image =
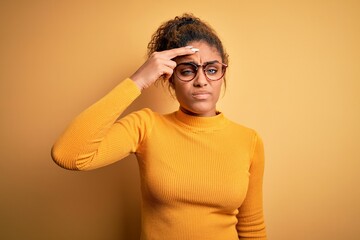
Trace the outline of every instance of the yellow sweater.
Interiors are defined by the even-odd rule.
[[[142,229],[141,240],[224,240],[247,239],[266,239],[262,202],[262,186],[264,158],[262,141],[254,131],[230,121],[222,114],[212,117],[196,117],[187,115],[180,111],[165,115],[155,113],[148,109],[137,111],[117,120],[120,115],[141,92],[130,79],[126,79],[108,94],[78,116],[53,146],[52,156],[56,163],[65,168],[77,170],[90,170],[112,163],[123,158],[131,153],[135,153],[138,160],[141,179],[142,201]]]

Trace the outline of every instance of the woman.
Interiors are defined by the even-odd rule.
[[[154,34],[148,46],[149,58],[130,78],[124,80],[108,94],[78,116],[54,145],[52,152],[53,160],[64,168],[78,170],[90,170],[112,163],[132,153],[136,154],[140,168],[142,199],[142,239],[204,239],[208,240],[255,239],[266,239],[262,202],[262,183],[264,163],[263,146],[261,140],[255,131],[237,124],[227,119],[216,107],[228,62],[228,57],[218,37],[211,27],[193,15],[185,14],[163,24]],[[145,109],[130,114],[118,120],[122,112],[140,95],[142,90],[150,86],[157,80],[165,81],[174,92],[180,105],[179,111],[164,115]]]

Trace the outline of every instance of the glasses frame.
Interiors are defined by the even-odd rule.
[[[214,61],[207,62],[201,65],[202,64],[197,64],[193,62],[186,62],[180,63],[176,66],[174,70],[174,74],[180,81],[185,82],[189,82],[195,79],[198,74],[199,67],[200,68],[204,69],[203,70],[204,75],[208,81],[217,81],[221,79],[225,74],[226,70],[228,66],[227,64],[219,62],[219,61],[216,60]],[[192,79],[188,80],[184,80],[179,77],[176,73],[176,70],[178,66],[182,66],[180,65],[193,65],[191,66],[195,67],[196,73]],[[213,63],[218,63],[222,65],[223,74],[217,79],[214,80],[209,78],[206,73],[205,70],[206,66],[210,64],[215,64]]]

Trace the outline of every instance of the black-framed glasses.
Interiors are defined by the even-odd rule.
[[[217,61],[213,61],[207,62],[202,65],[197,64],[193,62],[186,62],[178,64],[174,70],[174,73],[180,81],[188,82],[192,81],[196,76],[199,69],[200,68],[204,69],[203,70],[204,74],[209,81],[217,81],[221,79],[224,75],[226,71],[227,65],[216,60]]]

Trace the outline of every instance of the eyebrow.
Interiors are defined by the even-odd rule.
[[[219,61],[217,60],[211,60],[213,61],[208,61],[203,63],[202,65],[206,65],[215,63],[219,63]],[[190,64],[201,65],[193,61],[189,61],[187,62],[181,62],[177,64]]]

